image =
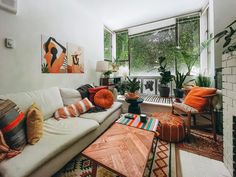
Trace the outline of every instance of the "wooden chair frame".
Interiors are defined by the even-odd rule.
[[[191,133],[191,118],[193,117],[195,127],[196,125],[196,116],[198,115],[211,121],[213,137],[215,141],[217,141],[216,130],[216,122],[215,118],[213,105],[212,102],[214,96],[216,96],[216,94],[212,94],[212,95],[203,96],[203,98],[207,99],[207,104],[204,109],[203,111],[199,112],[193,112],[189,111],[178,105],[172,104],[172,113],[180,116],[184,119],[187,119],[186,127],[187,129],[187,135],[188,139]],[[207,117],[208,115],[209,117],[209,118]]]

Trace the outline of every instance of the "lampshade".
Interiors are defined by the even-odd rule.
[[[109,67],[108,69],[108,62],[106,61],[97,61],[96,66],[96,71],[99,72],[103,72],[108,71]]]

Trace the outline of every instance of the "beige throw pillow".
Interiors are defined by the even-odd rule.
[[[26,116],[27,120],[26,119],[27,125],[27,139],[28,143],[33,145],[39,141],[43,134],[43,120],[44,120],[42,111],[38,108],[38,107],[34,102],[34,104],[30,106],[27,112]]]

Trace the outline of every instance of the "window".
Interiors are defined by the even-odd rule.
[[[159,66],[158,57],[165,57],[167,62],[167,67],[174,75],[175,71],[175,61],[177,64],[177,68],[181,73],[184,72],[185,73],[191,70],[191,74],[195,75],[199,73],[200,63],[199,51],[200,45],[200,20],[198,15],[193,15],[191,16],[178,18],[174,21],[169,26],[165,26],[160,28],[149,31],[147,30],[138,34],[128,35],[128,31],[124,31],[116,33],[116,54],[119,65],[123,66],[129,65],[129,71],[130,75],[135,76],[159,76],[158,68]]]
[[[129,55],[128,48],[129,39],[128,35],[128,31],[121,31],[116,33],[116,63],[118,67],[119,76],[120,75],[128,75],[129,71],[129,58],[128,53]]]
[[[179,56],[177,61],[178,67],[182,72],[188,72],[193,75],[197,75],[200,71],[200,21],[199,16],[195,16],[191,17],[191,16],[187,18],[181,18],[177,19],[178,37],[178,41],[181,51],[181,55]]]
[[[174,65],[174,58],[173,53],[171,49],[175,46],[176,46],[176,35],[175,26],[170,26],[170,27],[163,29],[145,33],[134,36],[130,36],[130,74],[136,76],[154,76],[158,75],[158,64],[159,66],[158,59],[160,57],[166,57],[168,64],[169,69],[173,69]]]
[[[112,61],[112,33],[106,29],[104,29],[104,59],[107,61]]]

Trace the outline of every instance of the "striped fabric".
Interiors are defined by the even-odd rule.
[[[156,132],[158,125],[159,124],[158,119],[156,119],[149,117],[148,116],[147,121],[148,122],[144,123],[140,121],[140,116],[135,114],[134,115],[134,119],[130,119],[125,117],[125,114],[122,114],[118,120],[116,122],[120,124],[124,124],[125,125],[134,127],[144,129],[150,131]]]
[[[26,144],[27,143],[25,131],[25,117],[23,113],[19,109],[16,105],[16,104],[9,100],[0,100],[0,129],[3,135],[7,145],[12,149],[15,150],[22,150]]]
[[[87,99],[89,98],[84,98],[83,100],[79,101],[74,104],[71,104],[65,107],[59,108],[54,114],[54,118],[56,119],[63,118],[63,119],[71,117],[77,117],[81,114],[86,112],[93,107],[95,106]]]

